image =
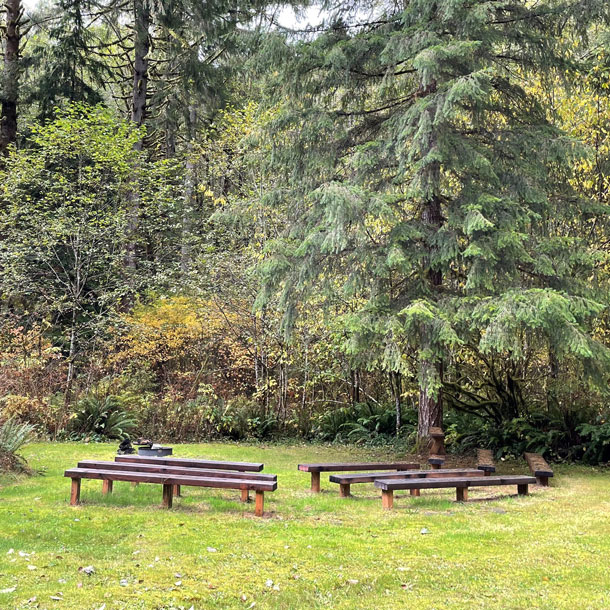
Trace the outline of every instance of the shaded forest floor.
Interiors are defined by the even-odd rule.
[[[278,491],[266,495],[265,518],[254,518],[252,505],[239,504],[237,491],[187,488],[170,512],[160,509],[161,486],[116,483],[113,496],[102,498],[100,481],[83,481],[82,507],[69,507],[69,483],[62,471],[84,458],[112,459],[117,445],[31,444],[22,452],[34,469],[43,470],[45,475],[28,478],[0,477],[0,608],[146,609],[269,608],[277,609],[328,608],[610,608],[610,471],[576,466],[559,466],[549,489],[533,488],[530,496],[517,499],[512,488],[472,489],[468,504],[453,503],[454,490],[424,491],[419,499],[398,492],[393,512],[383,512],[377,490],[371,485],[353,486],[353,499],[340,499],[337,487],[322,476],[322,494],[310,495],[308,474],[296,471],[298,462],[362,460],[388,457],[387,453],[325,446],[208,444],[175,446],[174,455],[265,462],[265,472],[278,474]],[[524,464],[500,464],[499,472],[527,472]],[[80,569],[90,566],[95,570],[90,576]]]

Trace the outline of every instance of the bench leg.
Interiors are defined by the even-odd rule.
[[[163,507],[168,509],[172,509],[173,499],[173,486],[170,484],[163,484]]]
[[[72,478],[71,489],[70,505],[74,506],[80,504],[80,495],[81,479]]]
[[[350,484],[341,484],[339,485],[340,489],[340,497],[344,497],[345,498],[350,497],[351,493],[350,492]]]
[[[179,485],[173,485],[173,495],[176,497],[181,497],[181,486]]]
[[[134,488],[138,486],[139,484],[139,483],[135,481],[131,483],[132,488]]]
[[[439,464],[431,464],[431,469],[435,470],[439,470],[441,469],[441,465]]]
[[[314,493],[320,493],[321,488],[320,487],[320,473],[318,472],[312,472],[311,475],[311,491]]]
[[[419,497],[420,495],[420,489],[417,489],[414,488],[410,489],[410,495],[413,496]]]
[[[262,518],[264,511],[264,492],[262,491],[256,490],[255,503],[255,515]]]
[[[382,490],[382,504],[383,508],[388,510],[393,508],[393,491],[391,490]]]
[[[242,489],[241,492],[241,502],[246,503],[250,502],[249,490],[247,489]]]
[[[467,501],[468,497],[468,488],[466,487],[457,487],[456,490],[456,501],[459,502],[463,502]]]
[[[520,484],[517,486],[518,494],[519,495],[528,495],[528,484]]]
[[[549,486],[548,477],[537,477],[537,484],[540,486],[546,487]]]
[[[103,495],[107,495],[112,493],[113,489],[113,481],[111,480],[104,480],[103,483],[103,487],[102,491]]]

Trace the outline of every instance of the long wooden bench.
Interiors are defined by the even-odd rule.
[[[320,463],[298,464],[298,471],[311,473],[311,491],[315,493],[320,493],[320,473],[325,472],[369,471],[374,470],[394,470],[399,471],[417,469],[421,466],[417,463],[395,462],[383,462],[379,463]]]
[[[230,489],[238,489],[244,491],[256,491],[255,515],[262,516],[264,508],[264,491],[271,492],[277,490],[277,481],[271,481],[256,479],[247,479],[229,478],[230,474],[223,478],[206,476],[204,472],[200,472],[196,475],[180,475],[172,473],[151,473],[135,471],[89,468],[73,468],[65,471],[64,476],[72,479],[70,505],[77,505],[80,501],[81,479],[96,479],[105,481],[111,487],[105,491],[110,492],[113,481],[123,481],[160,484],[163,486],[163,506],[167,508],[172,507],[175,486],[185,486],[208,487]]]
[[[121,455],[115,457],[115,462],[133,462],[141,464],[152,464],[174,466],[180,466],[194,468],[229,470],[248,472],[259,472],[263,470],[264,465],[261,463],[239,462],[215,461],[193,458],[154,457],[133,455]]]
[[[480,486],[517,485],[518,495],[528,495],[528,485],[536,483],[536,478],[522,475],[500,476],[481,476],[477,477],[436,478],[418,479],[397,479],[376,480],[374,485],[382,490],[382,504],[385,509],[391,509],[393,505],[393,492],[397,490],[452,488],[456,488],[456,501],[462,502],[467,500],[469,487]]]
[[[492,451],[488,449],[479,448],[477,451],[477,468],[487,474],[493,473],[496,470]]]
[[[553,470],[542,456],[542,455],[535,453],[525,453],[524,456],[532,473],[536,478],[539,485],[548,487],[549,483],[548,479],[554,476]]]
[[[80,468],[90,468],[108,470],[117,470],[154,473],[172,473],[178,475],[204,476],[209,477],[256,480],[277,481],[277,475],[273,474],[262,474],[255,472],[241,472],[222,470],[206,469],[179,466],[170,465],[155,463],[151,464],[147,463],[140,463],[125,461],[119,461],[111,462],[92,460],[81,460],[76,467]],[[112,492],[111,481],[104,481],[103,493],[107,493]],[[241,499],[244,503],[249,501],[249,490],[242,490]],[[177,485],[173,491],[174,496],[181,496],[181,487]],[[107,483],[111,484],[109,489]]]
[[[393,472],[388,472],[357,474],[348,474],[330,475],[329,480],[331,482],[339,484],[340,494],[341,497],[350,497],[350,488],[351,484],[370,483],[382,479],[424,478],[445,478],[461,476],[485,476],[482,472],[477,469],[469,468],[471,469],[441,469],[419,470],[412,470]],[[419,495],[419,489],[411,489],[411,495]]]

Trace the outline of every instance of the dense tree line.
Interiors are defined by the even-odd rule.
[[[476,441],[508,452],[518,443],[580,457],[604,431],[610,353],[607,335],[610,144],[610,8],[600,0],[497,1],[411,0],[403,4],[336,2],[323,6],[320,26],[279,26],[277,5],[250,0],[240,4],[186,0],[56,0],[25,11],[20,1],[4,0],[2,37],[0,237],[1,379],[3,411],[45,426],[54,435],[70,429],[70,419],[83,395],[113,395],[150,433],[179,436],[290,433],[369,440],[394,435],[425,440],[431,426],[444,425],[463,448]]]

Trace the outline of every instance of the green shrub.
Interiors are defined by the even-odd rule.
[[[317,436],[322,440],[328,441],[379,444],[393,442],[396,436],[396,413],[393,405],[362,403],[356,404],[327,411],[319,416],[315,429]],[[415,430],[416,416],[412,410],[404,410],[401,437],[411,437]]]
[[[582,442],[582,459],[589,464],[596,464],[610,462],[610,422],[606,421],[601,417],[598,417],[595,423],[586,423],[579,426],[578,431],[581,436]]]
[[[90,396],[81,399],[77,404],[76,412],[71,425],[72,437],[88,437],[92,440],[119,439],[126,438],[136,425],[136,420],[124,409],[123,404],[119,397],[112,395],[104,397]]]
[[[21,423],[12,418],[0,424],[0,471],[9,471],[13,470],[22,471],[27,471],[27,465],[25,459],[17,453],[21,447],[34,438],[35,427],[31,424]]]

